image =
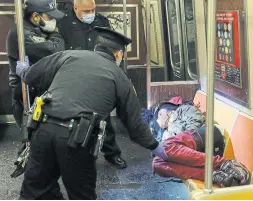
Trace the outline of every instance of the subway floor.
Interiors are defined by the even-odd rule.
[[[114,118],[112,122],[117,133],[117,141],[122,151],[122,157],[127,161],[128,167],[123,170],[119,170],[113,167],[105,161],[102,153],[97,162],[98,175],[97,184],[97,191],[98,199],[103,200],[184,200],[188,199],[189,194],[188,190],[181,180],[174,178],[162,178],[154,174],[153,174],[151,165],[152,159],[149,151],[131,142],[127,134],[120,121]],[[9,200],[18,199],[23,176],[13,179],[9,176],[15,168],[13,164],[16,158],[18,148],[19,148],[22,137],[14,124],[10,124],[8,125],[0,125],[0,199]],[[61,181],[62,192],[67,200],[67,195]]]

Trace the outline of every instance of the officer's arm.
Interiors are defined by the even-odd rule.
[[[66,60],[63,55],[63,51],[43,58],[33,65],[22,71],[20,75],[21,79],[28,85],[32,87],[37,88],[43,91],[47,90],[51,84],[57,72],[64,62]]]
[[[117,101],[116,106],[117,113],[120,118],[127,129],[130,136],[131,140],[137,143],[141,146],[151,150],[157,148],[158,144],[158,143],[152,135],[150,130],[147,124],[142,120],[141,115],[141,108],[137,97],[133,86],[126,76],[120,78],[122,78],[123,79],[118,78],[116,84]]]
[[[26,55],[29,55],[29,57],[35,59],[33,60],[38,61],[42,58],[51,55],[51,54],[65,50],[65,45],[64,40],[61,35],[57,32],[55,32],[50,34],[45,42],[43,42],[37,43],[30,40],[26,42]]]
[[[7,54],[9,63],[9,70],[10,68],[9,75],[9,83],[11,87],[15,87],[19,82],[20,84],[20,80],[17,74],[16,73],[17,58],[19,57],[18,52],[18,45],[17,36],[16,27],[14,27],[10,29],[7,36],[6,43]]]

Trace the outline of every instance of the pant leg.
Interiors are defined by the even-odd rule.
[[[195,139],[192,135],[186,132],[184,132],[176,136],[165,141],[163,145],[165,149],[165,153],[167,154],[169,162],[172,162],[184,165],[195,167],[204,167],[205,163],[205,153],[200,152],[196,151],[197,147]],[[213,162],[214,168],[218,167],[224,162],[224,158],[218,155],[213,157]]]
[[[41,124],[37,130],[33,132],[31,143],[30,155],[26,171],[24,175],[24,180],[22,184],[21,194],[20,195],[20,199],[26,199],[30,200],[41,199],[63,199],[63,198],[60,192],[60,188],[57,182],[60,176],[59,168],[53,146],[53,134],[54,130],[46,124]]]
[[[103,146],[101,150],[104,154],[105,158],[121,154],[121,151],[116,142],[116,138],[114,128],[113,128],[110,116],[109,115],[106,119],[106,124],[107,122],[106,129],[106,135]]]
[[[62,127],[58,129],[59,134],[55,140],[55,151],[60,168],[60,171],[62,176],[62,180],[67,191],[70,200],[96,200],[96,176],[97,178],[96,167],[94,157],[90,153],[90,151],[86,148],[72,148],[68,147],[67,143],[69,138],[69,132],[67,128]]]
[[[174,177],[182,179],[196,179],[204,181],[205,170],[204,167],[193,167],[185,165],[179,164],[172,162],[167,162],[158,157],[155,157],[152,164],[153,169],[155,172],[157,174],[162,177]]]

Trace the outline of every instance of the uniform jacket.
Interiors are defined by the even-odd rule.
[[[96,112],[102,116],[108,116],[112,110],[116,107],[118,115],[127,129],[129,133],[131,140],[146,148],[153,150],[158,146],[158,143],[152,135],[148,126],[141,118],[140,105],[131,82],[122,70],[117,66],[113,55],[105,52],[103,50],[94,52],[90,51],[67,50],[44,58],[32,66],[21,73],[22,80],[27,84],[36,88],[38,87],[43,91],[47,90],[51,92],[52,96],[52,102],[43,106],[44,113],[50,116],[64,120],[80,117],[88,113]]]
[[[40,28],[33,25],[28,21],[24,21],[24,33],[25,53],[29,58],[31,64],[35,63],[44,57],[63,50],[65,49],[63,39],[60,34],[55,32],[49,34],[42,32]],[[14,92],[14,99],[18,100],[22,99],[21,82],[19,76],[16,75],[16,66],[19,59],[18,43],[16,23],[12,27],[9,31],[7,38],[7,45],[6,43],[10,70],[9,73],[9,85],[13,88]]]
[[[109,21],[106,17],[101,14],[97,13],[94,22],[91,24],[87,24],[82,22],[77,18],[73,9],[72,7],[66,14],[64,18],[59,21],[59,30],[64,39],[66,49],[68,50],[72,49],[73,50],[89,50],[94,51],[94,44],[97,37],[97,33],[92,29],[96,26],[103,27],[111,27]]]

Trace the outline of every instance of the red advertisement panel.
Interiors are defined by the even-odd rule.
[[[216,79],[218,79],[231,84],[238,87],[242,88],[241,69],[240,44],[239,25],[239,11],[223,11],[221,12],[216,12],[216,60],[215,73]]]

